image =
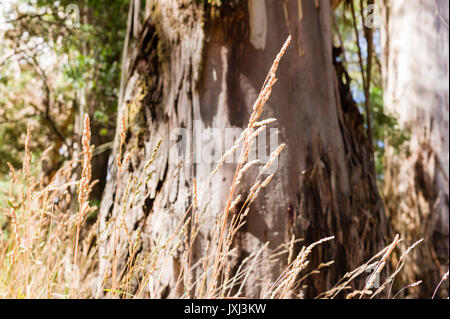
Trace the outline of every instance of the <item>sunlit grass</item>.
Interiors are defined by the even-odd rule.
[[[193,264],[191,258],[192,245],[203,226],[204,203],[197,202],[197,180],[192,181],[193,202],[180,220],[175,232],[162,242],[156,244],[152,250],[141,255],[136,249],[142,239],[139,230],[136,236],[128,236],[129,253],[124,267],[119,270],[116,246],[118,234],[129,234],[123,219],[130,211],[136,197],[149,177],[143,173],[139,178],[129,175],[125,195],[116,204],[123,209],[108,223],[111,227],[112,248],[107,256],[100,256],[109,259],[111,266],[110,270],[100,274],[97,268],[99,260],[99,245],[105,245],[100,239],[103,233],[96,224],[89,226],[85,221],[98,209],[90,205],[88,198],[95,181],[91,181],[91,155],[89,117],[86,116],[82,140],[83,151],[82,158],[75,158],[65,164],[48,183],[44,183],[32,169],[36,164],[31,158],[31,126],[27,131],[25,154],[22,171],[11,170],[8,182],[0,184],[3,189],[0,207],[6,224],[0,237],[0,298],[158,298],[161,294],[161,277],[167,269],[167,263],[177,249],[182,247],[184,252],[181,260],[183,267],[177,282],[182,298],[234,298],[249,297],[242,294],[249,275],[256,266],[286,259],[286,267],[280,277],[259,297],[270,298],[298,298],[299,288],[307,277],[323,271],[333,271],[333,261],[325,261],[312,271],[308,270],[309,260],[316,246],[328,244],[334,237],[325,238],[314,243],[303,246],[298,254],[294,254],[293,246],[302,240],[293,237],[290,241],[270,252],[267,242],[243,260],[232,273],[230,260],[234,253],[233,238],[245,224],[250,205],[257,198],[259,191],[270,183],[272,175],[263,179],[260,174],[256,179],[239,212],[231,216],[230,212],[242,194],[236,194],[237,185],[245,173],[251,142],[265,128],[264,121],[258,122],[276,79],[275,75],[278,64],[289,42],[288,40],[275,60],[262,90],[255,104],[247,128],[237,143],[242,143],[243,147],[228,198],[210,231],[211,239],[203,256]],[[379,288],[374,285],[375,277],[384,271],[388,259],[401,241],[397,236],[393,242],[364,264],[347,274],[330,290],[317,297],[326,298],[346,297],[351,298],[376,297],[387,288],[403,265],[403,258],[399,260],[397,269]],[[349,288],[352,281],[366,272],[371,266],[375,269],[364,287],[354,290]],[[118,174],[130,174],[127,170],[122,170],[128,159],[125,153],[124,160],[117,158]],[[226,152],[211,176],[220,169],[226,157],[238,149],[237,145]],[[73,163],[81,163],[82,173],[79,179],[73,177]],[[269,167],[271,163],[284,149],[281,144],[262,169]],[[158,144],[146,166],[150,165],[158,155]],[[201,274],[197,279],[191,274],[200,269]],[[124,126],[120,140],[124,143]],[[93,289],[94,283],[99,283],[99,289]]]

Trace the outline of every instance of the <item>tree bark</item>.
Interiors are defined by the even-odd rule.
[[[386,156],[385,194],[388,214],[394,229],[410,244],[422,238],[425,241],[412,251],[409,259],[397,282],[400,288],[422,279],[423,284],[407,290],[412,296],[430,298],[442,277],[448,271],[449,253],[449,188],[448,184],[449,156],[449,89],[448,85],[449,75],[449,40],[448,17],[449,3],[445,0],[421,1],[384,1],[382,33],[384,102],[386,110],[398,117],[400,128],[411,134],[406,152],[398,152],[392,147],[387,147]],[[448,280],[440,289],[441,296],[448,297]]]
[[[292,236],[304,239],[303,245],[334,235],[334,241],[316,248],[312,254],[311,269],[323,262],[336,261],[331,269],[310,277],[303,296],[312,297],[332,287],[345,272],[355,268],[384,247],[389,235],[387,223],[378,193],[362,119],[352,99],[342,66],[334,63],[332,51],[331,22],[331,1],[223,1],[219,7],[180,0],[176,1],[150,1],[151,15],[142,25],[140,36],[131,44],[120,112],[126,120],[126,143],[120,153],[120,117],[113,156],[130,154],[129,161],[118,178],[118,167],[113,161],[100,212],[101,224],[99,294],[103,283],[112,277],[111,249],[114,245],[118,255],[118,269],[122,269],[129,252],[129,238],[141,232],[142,242],[138,247],[141,254],[151,251],[157,238],[166,238],[174,232],[178,221],[192,202],[193,179],[202,186],[217,163],[191,163],[175,158],[170,151],[177,142],[170,139],[177,128],[188,129],[194,142],[201,137],[195,126],[200,122],[203,129],[216,128],[222,132],[227,128],[245,128],[254,103],[274,58],[289,34],[294,39],[279,66],[278,79],[264,113],[264,118],[274,117],[279,131],[278,142],[288,145],[279,158],[275,177],[251,207],[246,226],[236,237],[237,262],[269,242],[262,254],[268,261],[272,250],[289,241]],[[207,204],[205,224],[194,246],[194,260],[203,254],[217,214],[224,209],[236,164],[225,164],[198,195],[198,203]],[[108,222],[121,214],[122,201],[127,195],[128,173],[136,177],[142,174],[156,144],[161,137],[162,142],[153,165],[154,174],[124,217],[128,235],[123,230],[115,239],[113,226]],[[284,256],[274,262],[258,266],[252,271],[242,294],[247,297],[259,297],[278,277],[286,265]],[[162,281],[166,289],[160,292],[159,297],[180,296],[184,290],[174,287],[180,271],[182,251],[178,251],[172,258]],[[240,185],[237,193],[247,194],[258,172],[255,167]],[[202,141],[202,146],[213,143],[216,150],[226,151],[218,140]],[[197,143],[191,150],[195,159],[199,148]],[[354,284],[361,288],[364,278]]]

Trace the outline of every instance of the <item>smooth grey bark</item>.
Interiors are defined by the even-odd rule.
[[[189,164],[174,158],[169,151],[177,141],[171,141],[170,134],[181,126],[196,136],[195,121],[201,121],[203,128],[245,128],[254,103],[274,58],[290,33],[294,39],[281,63],[277,75],[279,80],[266,107],[264,118],[278,118],[279,142],[287,145],[278,162],[278,169],[273,180],[252,206],[246,227],[236,237],[237,259],[241,260],[269,241],[269,249],[263,252],[265,259],[271,254],[270,250],[288,241],[292,235],[304,239],[302,246],[332,235],[336,236],[335,241],[317,248],[312,255],[311,270],[320,263],[335,260],[331,269],[311,277],[304,292],[307,298],[332,287],[345,272],[355,268],[384,247],[389,235],[387,224],[376,186],[361,117],[342,78],[344,74],[342,68],[336,69],[333,63],[331,28],[330,24],[332,11],[329,1],[272,1],[229,1],[218,7],[184,1],[154,1],[146,3],[151,13],[142,26],[139,39],[135,39],[129,51],[129,67],[125,79],[120,113],[126,117],[126,141],[123,152],[119,154],[119,126],[112,158],[131,153],[129,164],[124,170],[139,177],[158,140],[163,139],[153,168],[155,173],[124,218],[131,237],[140,231],[143,236],[139,249],[141,253],[151,251],[155,240],[172,234],[179,220],[192,201],[192,184],[194,177],[199,185],[203,184],[216,165],[208,163]],[[111,273],[110,251],[113,244],[111,220],[121,212],[121,202],[125,195],[128,177],[125,173],[117,180],[117,167],[113,161],[100,212],[100,278]],[[226,164],[199,195],[199,203],[208,203],[205,226],[195,246],[194,257],[201,255],[217,214],[224,208],[235,169],[235,164]],[[274,263],[258,266],[251,274],[242,294],[247,297],[257,297],[277,279],[285,264],[285,256]],[[173,256],[162,280],[167,289],[161,292],[162,297],[179,295],[174,286],[179,273],[182,251]],[[119,254],[119,269],[123,266],[129,250],[126,234],[121,233],[115,246]],[[256,169],[240,185],[238,192],[247,193],[254,180]],[[356,285],[361,288],[364,281],[363,277]]]
[[[430,298],[442,277],[448,271],[449,255],[449,132],[449,33],[448,18],[449,2],[445,0],[422,1],[416,0],[384,1],[382,30],[384,103],[386,110],[398,117],[401,128],[410,134],[407,151],[399,154],[391,147],[387,149],[386,158],[385,194],[388,214],[395,230],[410,244],[422,238],[425,241],[412,251],[398,282],[399,288],[420,280],[424,281],[420,286],[406,290],[414,296]],[[441,296],[448,297],[448,280],[440,290]]]

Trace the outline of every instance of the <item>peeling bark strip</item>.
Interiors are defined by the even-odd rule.
[[[256,49],[264,50],[266,46],[267,30],[267,13],[266,8],[265,1],[255,0],[249,0],[248,6],[249,8],[249,25],[251,34],[250,37],[250,41]]]
[[[281,154],[277,171],[272,181],[252,206],[245,229],[240,232],[236,240],[236,262],[255,252],[269,240],[268,249],[263,249],[261,257],[268,261],[272,250],[287,242],[293,234],[307,244],[335,234],[336,240],[315,249],[312,267],[332,259],[337,262],[331,269],[309,280],[305,296],[312,297],[332,286],[345,272],[355,268],[383,247],[387,229],[384,213],[376,190],[374,173],[370,168],[370,157],[359,113],[342,81],[343,70],[336,72],[331,51],[330,2],[322,1],[318,7],[313,1],[288,0],[282,7],[278,1],[264,1],[265,7],[249,7],[250,1],[223,1],[220,7],[207,5],[200,1],[153,1],[146,3],[151,13],[128,55],[130,59],[120,112],[126,119],[126,141],[123,154],[119,154],[119,132],[117,136],[113,158],[131,154],[128,165],[119,176],[114,162],[101,206],[101,236],[99,290],[108,283],[113,265],[112,246],[117,254],[117,269],[124,269],[126,258],[131,252],[130,240],[139,235],[142,240],[136,249],[142,258],[154,249],[155,243],[170,237],[192,202],[193,179],[199,186],[204,184],[215,165],[207,163],[189,164],[174,159],[169,151],[175,142],[169,138],[176,128],[185,128],[195,135],[193,122],[199,120],[205,128],[244,128],[268,69],[285,39],[292,33],[293,45],[282,59],[278,72],[279,80],[266,107],[264,118],[277,117],[280,143],[286,143],[287,149]],[[198,201],[205,210],[204,227],[194,245],[192,256],[193,262],[203,255],[217,214],[224,208],[235,169],[234,164],[225,164],[209,183],[199,190]],[[183,246],[166,263],[164,275],[146,291],[144,296],[178,296],[186,292],[176,283],[183,266]],[[259,297],[278,277],[284,268],[287,256],[274,262],[259,265],[252,270],[242,293],[245,297]],[[134,197],[127,193],[133,179],[149,173],[145,166],[160,138],[162,143],[151,169],[153,173],[142,191]],[[262,166],[254,165],[237,191],[245,196]],[[128,234],[122,230],[114,235],[113,216],[124,221]],[[267,26],[257,24],[254,14],[265,15]],[[162,284],[165,288],[153,293],[152,288]],[[303,14],[285,15],[285,11]],[[358,288],[362,288],[364,281],[362,277]]]
[[[423,1],[396,0],[384,1],[382,34],[384,103],[387,110],[399,118],[400,127],[411,134],[407,152],[399,154],[392,147],[386,151],[385,200],[389,216],[396,231],[410,244],[422,238],[425,240],[412,253],[397,281],[400,288],[422,279],[422,284],[407,291],[416,297],[430,298],[449,266],[449,93],[449,37],[448,20],[449,2],[445,0]],[[448,280],[440,288],[441,297],[448,297]]]

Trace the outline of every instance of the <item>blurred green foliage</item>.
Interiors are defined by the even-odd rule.
[[[0,174],[8,172],[7,161],[17,168],[21,166],[23,149],[23,139],[27,124],[30,120],[34,121],[34,127],[41,127],[40,135],[34,141],[34,152],[38,154],[50,146],[57,146],[55,152],[64,154],[61,134],[68,148],[78,141],[74,135],[75,119],[80,107],[80,92],[86,95],[87,105],[86,111],[90,115],[94,132],[102,138],[98,140],[103,143],[112,140],[114,134],[120,78],[120,65],[126,28],[129,0],[68,0],[17,0],[11,1],[12,5],[4,18],[10,24],[1,35],[5,40],[0,43],[0,57],[7,55],[8,59],[0,61]],[[70,8],[78,8],[80,14],[79,27],[72,24],[73,16],[66,16]],[[45,116],[47,100],[51,100],[51,108],[48,113],[59,133]],[[43,82],[48,82],[49,92],[47,98]]]
[[[387,114],[384,109],[381,70],[381,56],[380,33],[379,28],[373,28],[373,43],[374,47],[371,74],[370,93],[369,91],[371,116],[370,121],[372,129],[375,157],[375,165],[379,183],[383,183],[385,165],[384,158],[386,143],[393,147],[398,152],[402,151],[406,141],[409,141],[409,134],[399,128],[398,121],[394,114]],[[341,46],[340,39],[342,39],[345,55],[345,66],[349,74],[352,79],[351,88],[354,99],[357,103],[360,111],[366,120],[365,103],[365,97],[363,85],[362,72],[367,72],[367,63],[363,64],[363,70],[361,70],[358,54],[358,49],[351,11],[348,5],[341,5],[335,12],[337,29],[334,35],[334,42],[336,46]],[[357,0],[354,5],[362,59],[366,62],[368,57],[367,43],[364,35],[362,14],[360,4]],[[368,15],[365,9],[363,10],[364,16]]]

